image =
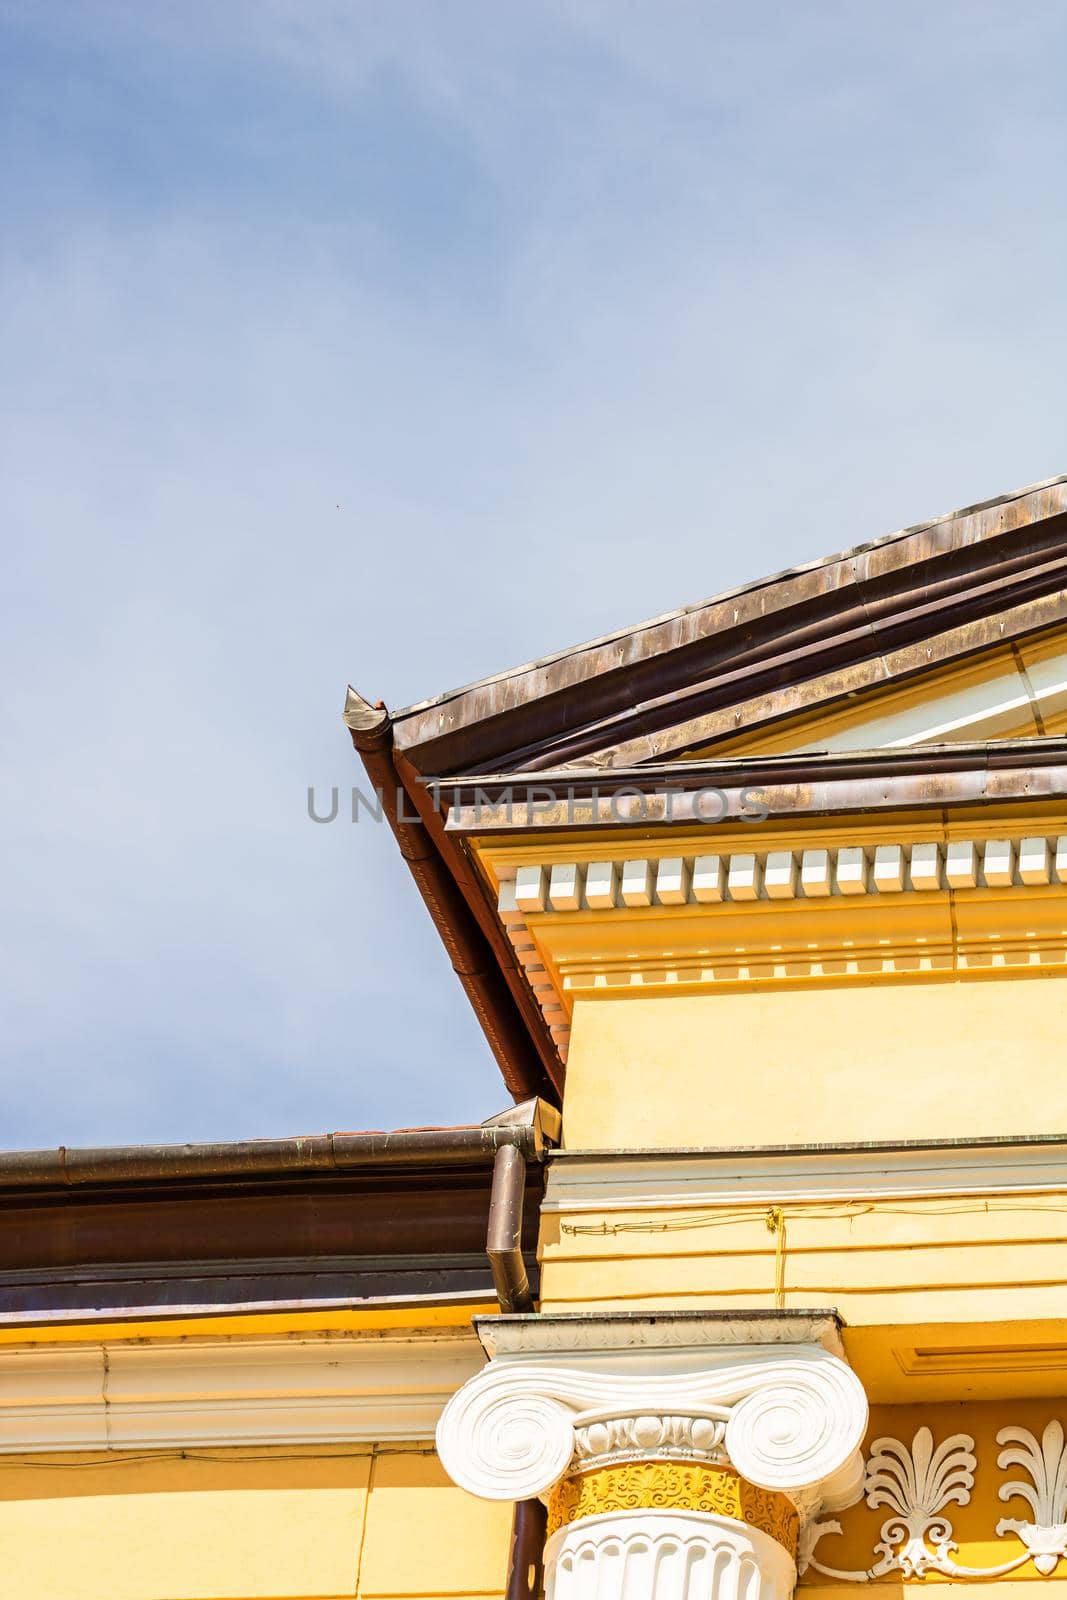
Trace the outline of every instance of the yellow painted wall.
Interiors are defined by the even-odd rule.
[[[851,1327],[986,1322],[994,1315],[1006,1320],[1067,1318],[1067,1286],[1062,1238],[1067,1217],[1067,1201],[1062,1194],[1017,1196],[941,1196],[929,1199],[784,1204],[779,1208],[784,1227],[782,1239],[767,1228],[767,1204],[545,1215],[541,1229],[542,1309],[560,1311],[627,1309],[773,1309],[779,1252],[783,1302],[787,1308],[835,1307]]]
[[[382,1456],[376,1461],[358,1593],[362,1596],[496,1595],[503,1592],[506,1579],[512,1512],[511,1504],[482,1501],[453,1486],[435,1456]]]
[[[986,1136],[1067,1130],[1067,1074],[1063,1069],[1063,1042],[1067,1035],[1067,977],[1050,975],[1014,981],[1002,979],[784,988],[669,997],[574,1000],[564,1113],[565,1142],[570,1148],[623,1149]]]
[[[449,1483],[435,1457],[420,1446],[388,1446],[374,1456],[326,1446],[319,1450],[197,1451],[183,1459],[171,1454],[0,1458],[0,1597],[4,1600],[337,1600],[343,1596],[491,1596],[503,1593],[512,1507],[475,1500]]]

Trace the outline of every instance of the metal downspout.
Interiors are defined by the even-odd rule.
[[[533,1300],[521,1246],[526,1175],[526,1157],[515,1144],[502,1145],[497,1149],[494,1161],[486,1247],[500,1309],[504,1312],[528,1312],[533,1310]]]
[[[527,1159],[516,1145],[501,1145],[495,1155],[486,1247],[501,1312],[530,1312],[535,1308],[521,1247]],[[542,1593],[547,1509],[537,1498],[515,1502],[505,1594],[505,1600],[537,1600]]]

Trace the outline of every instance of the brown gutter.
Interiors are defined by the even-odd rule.
[[[374,1167],[459,1166],[494,1162],[500,1149],[513,1150],[517,1164],[542,1157],[547,1136],[539,1113],[528,1123],[382,1133],[339,1133],[303,1138],[217,1143],[0,1152],[0,1190],[30,1189],[53,1190],[97,1184],[172,1183],[317,1173],[333,1174]],[[552,1108],[545,1107],[546,1116],[556,1122]]]
[[[355,748],[382,803],[390,827],[501,1070],[508,1089],[518,1101],[534,1095],[559,1105],[564,1069],[541,1013],[535,1004],[500,925],[476,883],[472,882],[456,845],[447,839],[425,787],[406,782],[394,758],[392,721],[383,707],[372,707],[350,687],[343,715]]]

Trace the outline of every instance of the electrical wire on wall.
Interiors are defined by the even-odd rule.
[[[851,1223],[869,1216],[903,1216],[924,1218],[946,1216],[993,1215],[1010,1212],[1067,1214],[1067,1201],[1011,1200],[994,1196],[981,1199],[966,1199],[910,1205],[855,1201],[806,1203],[802,1201],[793,1203],[788,1213],[782,1204],[715,1208],[658,1219],[645,1218],[583,1223],[560,1221],[560,1235],[598,1237],[625,1235],[655,1235],[762,1223],[774,1236],[773,1302],[776,1309],[785,1308],[786,1280],[787,1215],[796,1222],[845,1221]],[[874,1246],[868,1248],[901,1250],[913,1247],[920,1241],[910,1240],[906,1245]],[[994,1241],[983,1239],[972,1241],[977,1245],[988,1245]],[[827,1288],[825,1292],[840,1293],[840,1286]],[[853,1291],[861,1286],[852,1284],[846,1286]],[[759,1255],[762,1251],[738,1252]]]

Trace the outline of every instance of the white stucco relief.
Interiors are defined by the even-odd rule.
[[[1062,1424],[1054,1418],[1044,1428],[1040,1442],[1027,1428],[1006,1425],[997,1434],[999,1469],[1021,1468],[1026,1476],[1006,1481],[997,1490],[1001,1501],[1021,1500],[1030,1508],[1031,1520],[1001,1518],[994,1530],[999,1537],[1014,1537],[1025,1547],[1001,1563],[981,1568],[956,1561],[957,1544],[947,1509],[953,1503],[965,1507],[970,1501],[978,1465],[973,1437],[957,1433],[935,1446],[929,1427],[919,1428],[910,1444],[887,1436],[873,1441],[864,1484],[867,1506],[891,1510],[873,1550],[877,1559],[865,1570],[846,1570],[829,1565],[815,1553],[824,1537],[843,1532],[838,1520],[810,1521],[802,1531],[798,1556],[799,1571],[810,1569],[832,1579],[864,1583],[898,1570],[906,1579],[923,1578],[932,1571],[956,1579],[1000,1577],[1015,1571],[1031,1560],[1041,1576],[1049,1576],[1067,1555],[1067,1445]]]

